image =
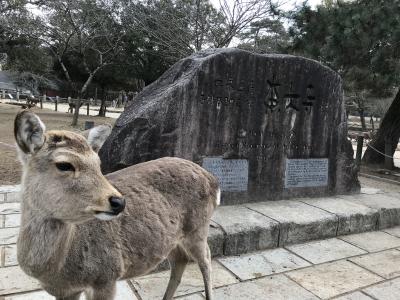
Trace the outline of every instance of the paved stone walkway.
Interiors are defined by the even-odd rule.
[[[218,258],[213,261],[213,271],[215,299],[256,300],[266,299],[273,300],[303,300],[326,299],[355,300],[400,300],[400,226],[386,230],[363,233],[316,241],[236,256]],[[40,300],[55,299],[40,289],[38,283],[24,274],[16,264],[14,245],[3,246],[2,255],[6,263],[0,270],[0,299],[15,300]],[[163,271],[127,281],[119,282],[117,289],[117,300],[150,300],[161,299],[168,281],[169,271]],[[176,295],[179,300],[203,300],[203,283],[197,266],[192,264],[188,266]]]

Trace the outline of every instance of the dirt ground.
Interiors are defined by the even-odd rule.
[[[20,164],[16,156],[15,144],[13,130],[13,125],[14,117],[21,108],[18,106],[0,103],[0,185],[8,185],[20,183],[21,169]],[[47,127],[47,130],[57,129],[62,130],[69,130],[79,132],[83,130],[85,121],[94,121],[96,125],[108,123],[114,125],[115,119],[110,118],[87,116],[79,115],[79,123],[77,127],[70,126],[72,119],[72,115],[67,113],[57,112],[46,109],[32,108],[31,110],[38,114]]]

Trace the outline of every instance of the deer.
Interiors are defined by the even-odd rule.
[[[220,189],[216,178],[197,164],[180,158],[166,157],[134,165],[106,175],[102,174],[97,152],[111,130],[92,128],[87,139],[80,134],[68,131],[47,130],[38,116],[30,111],[26,110],[17,114],[14,123],[14,131],[19,157],[23,168],[21,188],[21,224],[17,245],[17,259],[23,271],[40,282],[42,288],[57,299],[76,300],[84,293],[89,300],[114,299],[117,281],[139,276],[151,272],[166,258],[170,265],[170,277],[163,299],[168,300],[174,296],[188,262],[193,261],[198,264],[203,278],[206,299],[212,300],[211,254],[207,241],[210,219],[220,200]]]
[[[67,112],[72,114],[78,105],[76,104],[78,103],[71,103],[73,102],[69,103],[68,102],[69,106],[68,110]],[[80,103],[79,106],[79,108],[81,108],[83,104],[84,103]]]

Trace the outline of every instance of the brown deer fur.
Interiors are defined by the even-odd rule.
[[[143,163],[103,176],[100,170],[99,158],[83,136],[67,131],[45,131],[44,125],[36,115],[28,111],[17,114],[15,122],[15,134],[23,166],[22,187],[22,219],[17,247],[19,264],[26,273],[40,281],[44,289],[58,299],[79,299],[80,293],[85,292],[88,298],[98,300],[114,298],[116,281],[148,273],[167,257],[171,266],[171,276],[164,299],[172,299],[188,260],[192,259],[197,262],[203,275],[207,299],[212,299],[210,251],[207,242],[209,220],[219,200],[219,190],[216,178],[194,163],[178,158],[165,158]],[[126,207],[116,218],[109,215],[110,208],[109,197],[125,197]],[[72,165],[74,170],[58,170],[55,164],[60,162]],[[98,220],[103,217],[108,216],[111,220]]]

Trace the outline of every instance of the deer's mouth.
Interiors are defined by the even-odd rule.
[[[113,212],[96,211],[95,213],[95,217],[100,220],[104,221],[108,221],[116,218],[117,216],[118,215]]]

